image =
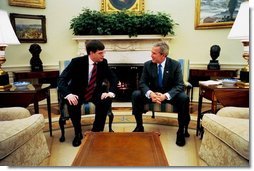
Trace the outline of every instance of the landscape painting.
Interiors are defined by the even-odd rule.
[[[15,31],[16,34],[20,42],[40,42],[44,43],[47,41],[46,37],[45,16],[41,15],[31,15],[19,14],[11,13],[10,16],[11,22]]]
[[[196,9],[195,24],[195,28],[198,29],[202,29],[221,28],[225,28],[232,27],[234,21],[237,15],[240,6],[242,2],[246,1],[244,0],[196,0]]]

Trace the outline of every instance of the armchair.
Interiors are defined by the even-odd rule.
[[[250,154],[249,141],[249,108],[233,107],[224,107],[218,111],[216,115],[214,114],[206,114],[203,116],[202,125],[204,128],[204,133],[199,152],[199,156],[206,162],[208,166],[249,166],[249,158]]]
[[[45,125],[44,123],[44,119],[42,114],[38,114],[30,115],[30,113],[27,109],[20,107],[10,107],[6,108],[0,108],[0,126],[1,124],[0,131],[1,132],[0,139],[0,165],[13,166],[38,166],[46,158],[50,155],[50,153],[47,144],[46,139],[43,133],[43,129]]]

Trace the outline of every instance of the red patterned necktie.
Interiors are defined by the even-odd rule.
[[[84,97],[86,101],[89,101],[92,97],[95,87],[96,81],[97,68],[97,64],[96,63],[92,64],[95,66],[93,67],[91,76],[88,86],[86,90],[85,96]]]

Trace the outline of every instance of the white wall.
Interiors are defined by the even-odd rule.
[[[192,64],[199,64],[206,66],[209,62],[210,58],[209,53],[211,45],[216,44],[221,45],[221,54],[219,58],[220,64],[225,64],[230,66],[241,65],[247,63],[241,58],[243,49],[242,44],[236,40],[228,40],[227,37],[230,29],[194,30],[195,0],[179,0],[175,1],[163,0],[145,0],[145,10],[165,12],[171,14],[172,18],[179,24],[175,29],[176,36],[171,43],[171,56],[175,58],[181,57],[184,58],[189,58]],[[84,7],[96,10],[100,10],[101,0],[46,0],[46,9],[39,9],[20,7],[8,6],[8,0],[0,0],[0,9],[4,9],[10,13],[14,13],[40,15],[45,15],[46,17],[47,43],[40,43],[42,50],[40,56],[44,66],[48,67],[52,66],[54,67],[58,66],[58,61],[76,56],[77,52],[77,43],[72,40],[72,30],[69,29],[70,25],[70,21],[73,17],[78,15],[83,7]],[[27,67],[31,65],[29,63],[31,56],[28,50],[31,43],[22,43],[21,45],[9,46],[6,51],[7,62],[2,67],[8,69],[22,66]]]

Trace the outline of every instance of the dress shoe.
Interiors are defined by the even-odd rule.
[[[185,137],[184,133],[180,132],[177,132],[176,144],[179,146],[184,146],[185,144]]]
[[[80,132],[80,134],[76,135],[73,140],[72,144],[74,147],[78,147],[81,143],[82,138],[83,140],[83,136]]]
[[[142,126],[138,126],[132,131],[135,132],[144,132],[144,127]]]

